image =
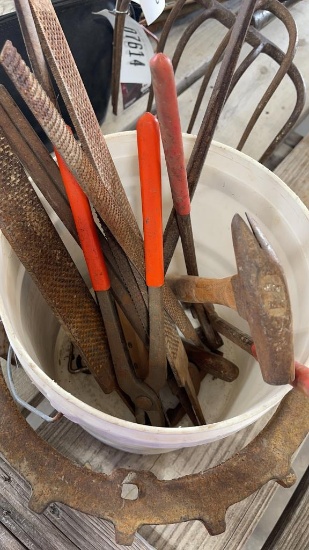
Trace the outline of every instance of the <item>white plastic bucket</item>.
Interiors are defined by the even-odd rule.
[[[224,346],[225,355],[239,366],[240,374],[237,380],[230,384],[207,377],[203,381],[199,397],[208,424],[200,427],[186,426],[185,420],[180,428],[157,428],[135,424],[116,395],[104,396],[90,375],[70,375],[66,369],[68,345],[63,333],[37,289],[2,235],[0,239],[0,314],[10,341],[24,369],[35,384],[57,410],[105,443],[123,450],[142,454],[158,453],[207,443],[230,435],[255,421],[281,400],[290,387],[276,387],[267,385],[263,382],[258,364],[246,353],[228,342]],[[283,266],[288,282],[293,312],[295,339],[295,358],[304,363],[308,360],[309,338],[309,284],[309,217],[307,209],[293,192],[276,176],[251,158],[227,146],[213,142],[192,205],[192,221],[200,275],[210,277],[223,277],[235,274],[236,268],[230,226],[233,215],[237,213],[244,216],[246,211],[253,215],[272,244]],[[133,208],[141,224],[141,212],[135,131],[105,136],[106,140]],[[220,306],[220,315],[248,332],[247,324],[233,310]],[[163,162],[163,200],[165,221],[171,209],[170,190]],[[169,272],[186,274],[180,246],[178,247]],[[185,156],[191,153],[195,137],[184,135]],[[83,272],[86,272],[83,261],[70,237],[66,237],[69,247],[74,251]]]

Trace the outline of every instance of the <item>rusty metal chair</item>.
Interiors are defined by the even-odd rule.
[[[290,80],[295,88],[295,104],[286,121],[276,134],[259,159],[261,163],[266,164],[277,145],[283,140],[299,118],[304,106],[305,98],[305,88],[302,76],[293,62],[297,40],[297,30],[295,22],[290,12],[277,0],[261,0],[256,3],[254,10],[266,10],[270,12],[283,23],[288,33],[289,41],[286,54],[259,31],[251,25],[246,33],[244,48],[251,48],[239,64],[233,75],[224,100],[224,104],[228,102],[229,97],[240,80],[260,55],[265,54],[279,66],[245,127],[237,145],[237,150],[242,150],[265,108],[286,75]],[[216,0],[196,0],[200,7],[190,18],[189,22],[180,38],[172,56],[172,61],[177,80],[177,70],[188,42],[203,23],[209,20],[215,20],[227,30],[223,38],[219,43],[214,54],[188,76],[178,83],[177,92],[179,96],[197,81],[201,82],[188,127],[183,129],[191,134],[204,97],[211,84],[211,78],[225,55],[228,66],[234,54],[228,46],[232,28],[236,18],[235,14]],[[203,121],[199,130],[199,134],[208,127],[206,148],[212,138],[218,120],[212,120],[212,107],[222,95],[222,80],[218,77],[214,85]],[[178,0],[172,9],[164,25],[157,47],[157,52],[164,52],[171,32],[185,5],[187,0]],[[147,110],[151,110],[153,103],[153,94],[150,92]]]

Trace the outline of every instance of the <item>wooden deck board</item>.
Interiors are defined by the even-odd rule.
[[[309,467],[308,467],[299,484],[296,490],[267,540],[263,546],[262,550],[275,550],[280,548],[280,550],[289,550],[292,548],[295,550],[303,550],[309,548],[309,532],[308,523],[309,501]]]
[[[309,209],[309,176],[308,178],[309,170],[308,171],[309,164],[309,136],[308,134],[296,147],[280,164],[274,172],[293,190]]]
[[[12,550],[24,550],[27,548],[22,544],[12,535],[10,531],[5,528],[3,524],[0,524],[0,547],[1,549]]]

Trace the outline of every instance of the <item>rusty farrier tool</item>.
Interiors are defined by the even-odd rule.
[[[158,393],[166,383],[167,375],[167,365],[164,332],[164,312],[162,288],[164,283],[163,248],[162,209],[161,174],[160,135],[157,121],[151,113],[145,113],[139,120],[137,126],[137,140],[142,206],[145,262],[146,282],[148,289],[149,317],[149,371],[146,380]]]
[[[104,323],[113,364],[117,381],[121,389],[132,401],[135,407],[135,414],[139,421],[145,424],[145,417],[138,410],[146,411],[152,425],[157,426],[164,426],[164,416],[159,398],[149,386],[137,378],[129,355],[123,331],[113,297],[110,291],[110,281],[92,213],[88,199],[66,166],[60,155],[56,153],[59,166],[70,204],[92,283],[98,302]]]
[[[198,277],[170,277],[170,283],[174,291],[180,300],[184,302],[210,302],[225,305],[237,310],[240,315],[247,320],[256,348],[256,354],[261,367],[263,378],[267,383],[279,385],[291,383],[294,379],[294,365],[292,315],[288,290],[283,271],[272,248],[254,222],[249,218],[254,229],[254,234],[239,215],[235,215],[232,221],[232,233],[237,269],[237,275],[223,279],[209,279]]]
[[[198,276],[198,270],[190,213],[191,209],[186,170],[177,97],[173,67],[169,58],[164,53],[157,53],[150,61],[153,88],[156,102],[156,106],[167,169],[179,231],[181,239],[185,261],[188,274]],[[195,304],[194,309],[205,335],[207,344],[211,348],[216,349],[223,344],[221,337],[214,330],[208,318],[207,313],[203,305]]]

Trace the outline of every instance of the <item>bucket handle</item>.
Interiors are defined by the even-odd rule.
[[[14,353],[17,368],[20,364],[11,345],[9,345],[6,365],[7,379],[8,387],[12,396],[14,400],[18,403],[24,408],[33,413],[42,419],[47,422],[54,422],[58,420],[63,416],[62,413],[58,412],[53,416],[49,416],[42,412],[38,409],[32,406],[25,401],[18,395],[14,385],[12,373],[12,354]]]

